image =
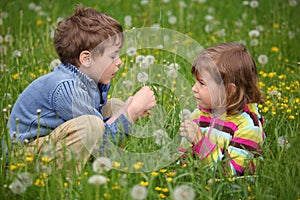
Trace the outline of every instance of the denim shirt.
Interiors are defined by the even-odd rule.
[[[14,104],[10,117],[9,130],[10,128],[10,139],[13,140],[13,133],[16,132],[16,139],[22,142],[26,139],[32,141],[37,138],[38,133],[40,137],[48,135],[53,130],[61,124],[69,120],[82,115],[89,114],[98,116],[103,121],[105,126],[104,141],[109,137],[112,137],[114,143],[117,137],[121,138],[123,133],[128,134],[130,123],[123,114],[114,122],[110,124],[104,123],[109,119],[103,119],[102,112],[102,107],[106,104],[108,92],[110,85],[97,84],[96,82],[80,71],[74,66],[70,64],[61,64],[55,68],[54,71],[35,80],[25,89]],[[37,111],[39,108],[41,112],[39,118]],[[119,130],[121,126],[124,130]]]

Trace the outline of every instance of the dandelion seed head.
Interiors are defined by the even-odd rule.
[[[53,69],[60,64],[61,64],[61,61],[58,59],[53,59],[50,64],[50,68]]]
[[[262,54],[263,55],[259,55],[258,58],[258,62],[263,65],[267,64],[268,62],[268,57],[266,55]]]
[[[110,159],[106,157],[99,157],[93,162],[92,167],[94,172],[98,173],[102,173],[102,172],[111,170],[112,166],[112,163]]]
[[[170,15],[172,16],[169,16],[168,20],[169,24],[173,24],[171,25],[176,24],[177,20],[176,16]]]
[[[20,173],[17,175],[17,179],[26,187],[28,187],[32,185],[33,183],[32,175],[28,172],[22,172],[24,173]]]
[[[105,176],[101,175],[95,175],[91,176],[88,180],[88,183],[96,186],[99,186],[104,184],[107,183],[107,178]]]
[[[137,74],[137,78],[138,82],[139,82],[143,83],[148,81],[148,74],[145,72],[141,72]]]
[[[181,185],[177,187],[176,187],[173,194],[174,198],[174,200],[193,200],[195,197],[195,192],[193,188],[187,185]]]
[[[251,32],[250,30],[248,34],[249,36],[250,37],[258,37],[260,34],[261,33],[257,30],[251,30]]]
[[[17,179],[18,180],[13,181],[9,186],[9,189],[15,194],[20,194],[25,192],[27,188],[26,187],[22,182]]]
[[[251,1],[250,3],[250,7],[253,8],[255,8],[259,6],[259,2],[257,1]]]
[[[155,139],[155,143],[159,146],[162,146],[163,145],[170,139],[168,135],[164,130],[160,129],[156,131],[155,131],[153,135],[154,135]]]
[[[142,200],[146,198],[148,194],[148,191],[146,187],[140,185],[136,185],[132,187],[131,192],[131,194],[130,192],[132,198],[136,200]]]
[[[136,53],[137,49],[134,47],[129,47],[126,51],[127,55],[130,56],[134,56]]]

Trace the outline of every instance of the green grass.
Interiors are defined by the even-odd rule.
[[[147,199],[172,199],[175,188],[183,184],[193,187],[197,199],[300,199],[300,149],[298,145],[300,141],[300,119],[299,115],[300,105],[300,80],[299,53],[300,35],[298,15],[300,8],[299,2],[294,6],[289,5],[289,1],[272,0],[260,1],[257,8],[246,7],[240,0],[224,1],[213,0],[202,3],[195,1],[171,1],[167,3],[152,0],[146,5],[142,5],[140,1],[135,0],[95,1],[82,1],[84,6],[89,6],[113,16],[128,30],[150,27],[156,24],[192,38],[205,48],[218,43],[231,41],[244,42],[257,62],[259,72],[260,86],[266,99],[265,103],[260,106],[266,122],[264,128],[267,138],[264,146],[263,159],[258,166],[257,176],[233,180],[212,170],[189,155],[184,165],[175,159],[163,160],[156,165],[147,160],[153,151],[154,158],[167,152],[168,148],[164,149],[155,143],[152,134],[159,129],[164,128],[174,143],[179,143],[178,128],[180,122],[179,111],[184,108],[192,110],[195,106],[190,91],[193,78],[190,74],[191,65],[185,58],[173,52],[156,49],[139,49],[137,55],[154,55],[157,67],[145,70],[149,75],[149,84],[155,91],[158,101],[158,105],[150,119],[138,121],[136,128],[141,135],[132,136],[120,143],[123,151],[149,154],[129,167],[116,156],[112,158],[115,168],[102,174],[109,180],[99,187],[88,183],[88,179],[96,174],[92,169],[92,162],[88,163],[80,175],[74,175],[74,171],[56,170],[52,163],[39,156],[27,154],[17,147],[13,155],[9,155],[7,163],[4,153],[1,157],[0,166],[0,199],[132,199],[130,193],[133,186],[138,184],[146,187],[148,191]],[[49,63],[57,57],[52,44],[51,32],[55,27],[58,18],[65,17],[72,14],[76,4],[69,0],[61,1],[41,1],[35,4],[41,7],[34,11],[28,7],[31,2],[27,0],[18,1],[1,1],[0,6],[0,79],[0,105],[2,112],[0,119],[0,140],[8,133],[6,126],[11,108],[19,95],[31,81],[51,70]],[[135,57],[122,54],[124,65],[112,83],[111,96],[124,99],[143,85],[136,80],[138,69]],[[22,194],[15,194],[9,187],[22,172],[30,172],[32,182]],[[158,68],[174,62],[179,63],[179,78],[166,78],[168,73]],[[268,57],[268,62],[264,66],[257,61],[258,56],[264,54]],[[131,80],[133,85],[128,90],[121,87],[124,80]],[[124,18],[129,14],[132,18],[132,26],[126,28]],[[250,37],[248,33],[259,28],[260,32],[259,37]],[[286,140],[286,147],[279,146],[278,139],[283,136]],[[176,16],[176,23],[170,24],[168,20],[170,16]],[[43,166],[50,171],[37,170]],[[213,16],[212,20],[207,20],[208,15]],[[21,57],[14,56],[20,51]],[[6,140],[4,145],[11,145]]]

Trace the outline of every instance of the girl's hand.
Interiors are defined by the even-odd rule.
[[[196,144],[202,139],[202,134],[198,125],[194,122],[192,120],[186,119],[185,121],[181,123],[179,131],[181,136],[187,138],[191,143],[195,145]]]

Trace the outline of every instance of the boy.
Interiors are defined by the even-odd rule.
[[[122,26],[114,19],[108,15],[89,8],[84,9],[81,5],[78,5],[73,15],[59,23],[54,36],[54,45],[62,63],[52,72],[33,81],[23,92],[17,100],[12,110],[10,118],[10,138],[21,142],[25,140],[30,142],[31,150],[39,154],[47,151],[43,148],[49,142],[55,145],[55,152],[57,156],[57,165],[61,169],[64,159],[62,155],[67,151],[74,155],[82,162],[77,162],[77,172],[80,172],[81,168],[91,155],[93,150],[105,147],[101,144],[109,137],[115,138],[123,130],[127,135],[131,124],[141,116],[145,116],[156,103],[154,94],[149,87],[143,87],[133,96],[128,98],[126,103],[113,99],[108,103],[107,96],[110,86],[110,81],[122,63],[119,57],[119,51],[123,44]]]

